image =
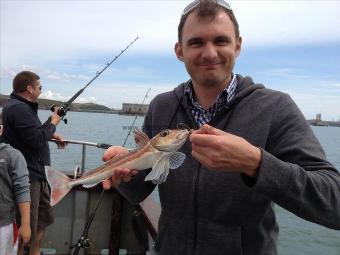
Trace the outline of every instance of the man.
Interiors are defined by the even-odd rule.
[[[31,203],[31,215],[30,224],[32,234],[30,244],[30,255],[35,255],[40,254],[40,244],[44,234],[44,230],[48,225],[52,224],[54,219],[52,209],[49,203],[50,199],[50,193],[44,170],[46,165],[50,165],[50,154],[48,142],[51,138],[61,141],[58,144],[59,149],[64,147],[63,138],[55,133],[56,127],[60,121],[60,117],[57,113],[58,108],[44,124],[41,123],[37,114],[38,108],[37,100],[41,92],[42,87],[40,81],[40,77],[35,73],[28,71],[24,71],[17,74],[13,81],[13,91],[8,101],[3,108],[2,114],[4,130],[2,136],[2,140],[22,152],[26,160],[29,172]],[[24,247],[19,247],[20,254],[22,252]]]
[[[193,2],[184,9],[178,29],[178,41],[174,47],[178,60],[183,61],[191,79],[171,91],[157,96],[152,100],[144,122],[144,130],[151,137],[164,128],[175,128],[179,122],[197,130],[190,136],[190,140],[181,149],[188,157],[180,168],[170,172],[165,183],[158,186],[162,211],[159,222],[159,232],[155,247],[159,254],[221,254],[270,255],[277,254],[277,244],[278,228],[273,207],[275,203],[304,219],[334,229],[340,229],[340,174],[325,158],[324,152],[302,114],[289,96],[283,93],[267,89],[262,85],[254,83],[250,77],[245,77],[233,73],[234,63],[241,50],[242,41],[236,19],[228,4],[222,0],[202,0]],[[132,201],[139,202],[149,195],[155,187],[152,183],[143,181],[147,172],[141,172],[131,178],[135,173],[126,169],[120,169],[112,179],[114,185],[118,185],[121,179],[129,181],[118,186],[119,190]],[[123,151],[120,147],[112,147],[104,154],[103,160]],[[104,185],[107,189],[108,181]]]

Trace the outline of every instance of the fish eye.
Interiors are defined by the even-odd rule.
[[[165,130],[161,132],[160,135],[162,137],[164,137],[168,135],[169,134],[169,130]]]

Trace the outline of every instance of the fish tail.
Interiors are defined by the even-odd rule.
[[[56,204],[71,190],[72,186],[70,183],[71,179],[67,176],[59,171],[55,170],[49,166],[46,166],[45,169],[47,180],[51,189],[51,196],[50,205],[53,206]]]

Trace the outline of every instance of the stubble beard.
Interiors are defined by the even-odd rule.
[[[196,83],[203,87],[208,88],[224,87],[228,85],[227,84],[231,76],[231,72],[228,72],[228,70],[223,70],[225,71],[220,70],[216,70],[216,72],[215,73],[211,73],[207,72],[208,73],[201,72],[203,73],[198,73],[193,70],[188,70],[187,68],[187,70],[191,77],[195,82]],[[233,66],[230,68],[233,69]]]
[[[208,76],[198,77],[198,78],[197,82],[202,86],[206,88],[210,88],[219,87],[222,85],[220,84],[227,85],[223,83],[225,83],[227,79],[227,77],[223,75],[215,75],[212,77],[206,77]]]

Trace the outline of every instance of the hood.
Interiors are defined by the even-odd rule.
[[[8,148],[12,148],[11,147],[10,145],[3,142],[0,142],[0,149]]]
[[[239,102],[254,92],[260,89],[264,89],[265,88],[264,85],[254,83],[251,77],[247,76],[243,77],[243,76],[237,74],[237,91],[234,97],[226,107],[231,108],[232,108]]]

